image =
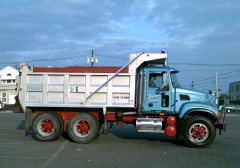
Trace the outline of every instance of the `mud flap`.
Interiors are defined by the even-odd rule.
[[[16,95],[15,99],[16,99],[13,110],[15,114],[16,113],[23,113],[23,110],[20,104],[18,97]]]
[[[106,107],[103,108],[104,122],[104,134],[106,134],[107,126],[107,112]]]
[[[25,115],[25,135],[26,137],[29,133],[29,130],[32,130],[32,111],[28,110],[26,110]]]

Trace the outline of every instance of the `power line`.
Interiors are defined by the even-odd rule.
[[[202,64],[188,63],[170,63],[168,64],[175,65],[173,64],[178,65],[183,65],[198,66],[240,66],[240,64]]]
[[[90,54],[80,54],[82,55],[72,56],[57,58],[40,59],[28,60],[24,60],[20,62],[32,62],[49,61],[54,61],[65,60],[78,58],[82,56],[84,57],[88,57],[86,56]],[[182,65],[199,66],[239,66],[240,64],[203,64],[187,63],[168,63],[171,65]],[[110,55],[95,53],[97,57],[102,57],[114,59],[127,59],[126,57],[122,57]],[[0,62],[0,64],[10,64],[19,63],[19,61],[12,61],[8,62]],[[180,70],[183,71],[219,71],[217,70]],[[239,69],[235,71],[240,71]],[[231,73],[230,71],[229,73]]]
[[[56,61],[74,59],[78,59],[83,57],[86,58],[88,54],[80,54],[82,55],[64,57],[58,58],[39,59],[29,60],[21,61],[24,62],[29,62],[52,61]],[[223,80],[238,76],[240,75],[240,74],[234,74],[235,72],[239,72],[240,70],[240,69],[233,69],[229,71],[231,72],[220,73],[219,76],[220,76],[219,79]],[[207,66],[239,66],[240,64],[203,64],[185,63],[169,63],[171,64],[182,65]],[[210,80],[214,78],[214,76],[210,76],[212,77],[202,78],[196,78],[192,79],[193,78],[188,78],[182,77],[184,78],[179,77],[182,79],[191,79],[194,80],[194,85],[199,85],[208,83],[210,82],[202,82],[203,81]],[[96,56],[101,57],[113,59],[126,59],[128,58],[122,57],[109,55],[96,53],[95,52]],[[0,64],[17,64],[20,62],[18,61],[15,61],[11,62],[0,62]],[[188,72],[195,71],[220,71],[218,70],[180,70],[183,71],[190,71]],[[225,76],[225,75],[233,74],[230,76]],[[226,69],[222,69],[225,71],[226,71]],[[195,80],[193,79],[197,79],[199,80]],[[199,84],[200,81],[201,83]]]
[[[87,54],[85,55],[71,56],[58,58],[54,58],[42,59],[26,60],[18,61],[2,62],[0,62],[0,64],[16,64],[20,62],[38,62],[51,61],[55,61],[66,60],[73,59],[77,59],[83,56],[86,57]]]

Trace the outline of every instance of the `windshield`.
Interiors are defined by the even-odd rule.
[[[178,81],[177,77],[176,73],[177,75],[177,72],[171,72],[170,74],[172,85],[174,88],[180,87],[181,89],[181,86]]]

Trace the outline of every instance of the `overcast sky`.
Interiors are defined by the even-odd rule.
[[[106,65],[119,66],[125,65],[128,61],[128,57],[130,53],[139,53],[143,51],[149,53],[157,53],[163,50],[169,53],[168,64],[169,64],[180,70],[179,79],[182,86],[189,88],[193,79],[195,84],[194,88],[205,92],[215,89],[216,72],[218,75],[218,83],[221,93],[227,92],[229,83],[230,82],[240,81],[240,0],[225,1],[213,0],[209,1],[205,0],[160,0],[104,0],[43,0],[39,1],[29,0],[0,0],[0,69],[9,66],[13,66],[19,62],[26,62],[30,65],[39,66],[53,66],[88,65],[86,59],[91,55],[91,51],[94,50],[94,56],[98,57],[99,62],[96,66]]]

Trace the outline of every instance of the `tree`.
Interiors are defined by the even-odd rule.
[[[221,105],[226,104],[228,99],[229,99],[229,96],[228,95],[224,93],[225,94],[221,94],[219,98],[219,105]]]

